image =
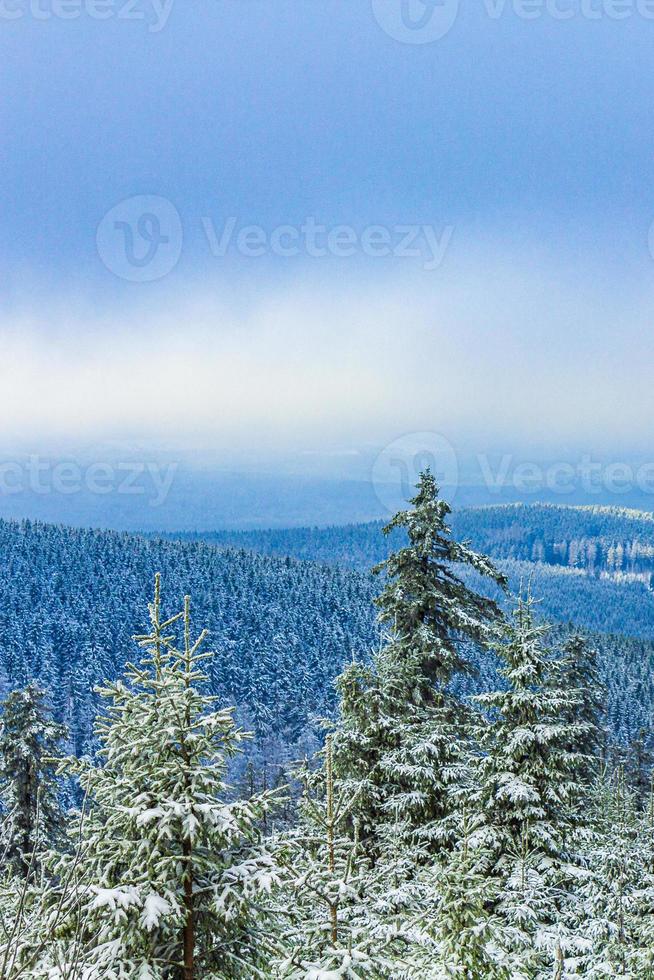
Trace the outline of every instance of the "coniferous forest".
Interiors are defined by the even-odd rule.
[[[623,635],[597,631],[598,622],[573,616],[580,593],[538,594],[543,577],[522,574],[510,562],[574,566],[590,589],[624,587],[616,578],[634,560],[646,572],[646,546],[597,545],[597,537],[616,542],[611,514],[600,514],[577,560],[544,544],[553,537],[547,522],[526,543],[505,527],[510,515],[451,514],[430,472],[423,472],[408,509],[376,528],[380,560],[372,572],[207,543],[170,541],[25,523],[0,526],[3,559],[0,649],[4,705],[0,730],[0,977],[57,980],[225,980],[258,977],[564,980],[567,978],[654,977],[654,791],[648,625],[634,630],[628,604]],[[486,541],[501,545],[498,559],[475,544],[481,534],[460,533],[481,519]],[[613,578],[600,566],[613,546]],[[575,515],[545,514],[550,523],[574,521]],[[365,558],[350,555],[350,565],[365,567]]]
[[[653,0],[0,0],[2,76],[0,200],[0,980],[654,980],[654,456],[650,428],[654,358],[654,147],[651,139]]]

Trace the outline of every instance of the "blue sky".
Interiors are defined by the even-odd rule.
[[[0,427],[5,440],[92,439],[106,437],[193,439],[207,446],[328,450],[389,442],[411,431],[433,430],[468,443],[641,450],[646,448],[651,402],[653,262],[647,237],[654,217],[652,69],[654,5],[642,0],[530,0],[461,2],[445,36],[418,44],[393,38],[403,0],[174,0],[169,7],[153,0],[105,0],[100,21],[98,0],[4,0],[0,7],[2,169],[0,341],[4,354],[0,377],[9,405]],[[418,0],[406,0],[410,16],[442,16]],[[224,254],[213,254],[229,219],[234,230]],[[324,228],[315,247],[307,243],[307,221]],[[125,263],[128,233],[142,263]],[[147,265],[148,235],[158,250],[156,264]]]

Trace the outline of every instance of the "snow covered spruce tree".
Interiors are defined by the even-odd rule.
[[[374,570],[384,576],[384,587],[377,601],[380,622],[388,628],[387,639],[370,668],[353,665],[340,676],[341,716],[335,739],[337,773],[357,796],[357,813],[364,846],[373,857],[381,851],[385,825],[403,829],[408,841],[429,851],[438,850],[451,834],[444,820],[450,812],[450,790],[462,774],[462,735],[468,721],[465,707],[448,689],[452,679],[471,668],[461,651],[463,640],[486,645],[500,616],[497,604],[473,591],[456,575],[456,566],[466,566],[504,588],[507,583],[490,560],[451,538],[447,518],[451,508],[441,499],[434,475],[428,470],[421,474],[411,509],[397,513],[384,530],[385,535],[399,529],[409,541]]]
[[[489,712],[490,718],[481,739],[482,749],[477,768],[478,790],[474,796],[476,824],[470,841],[486,853],[485,874],[498,880],[501,889],[494,909],[504,921],[508,953],[519,953],[519,961],[536,969],[540,958],[544,967],[560,955],[564,939],[558,927],[560,901],[576,877],[576,834],[583,819],[584,773],[589,759],[578,750],[589,730],[588,723],[575,720],[581,704],[583,690],[557,686],[562,676],[561,662],[554,660],[544,641],[550,627],[535,622],[532,597],[519,598],[512,620],[504,624],[504,641],[496,646],[507,688],[475,697],[477,702]]]
[[[493,867],[500,868],[525,847],[525,834],[530,850],[538,850],[549,863],[565,859],[572,831],[577,824],[584,792],[580,777],[587,759],[579,749],[591,729],[588,723],[577,719],[577,712],[581,713],[583,689],[557,686],[561,675],[561,662],[555,660],[545,645],[549,627],[536,621],[534,615],[534,599],[519,597],[512,619],[505,623],[503,640],[495,649],[502,664],[500,672],[507,684],[505,689],[476,696],[475,701],[490,712],[491,720],[482,737],[484,753],[479,760],[477,810],[480,826],[475,835],[495,856]]]
[[[0,804],[2,808],[0,830],[0,976],[5,980],[42,977],[36,968],[43,952],[58,925],[63,921],[62,910],[70,910],[73,897],[67,879],[59,882],[60,902],[55,910],[51,906],[51,891],[46,869],[49,849],[63,842],[65,822],[62,787],[56,776],[57,765],[63,758],[63,741],[66,736],[65,728],[53,721],[44,691],[33,683],[24,689],[12,691],[4,700],[0,738]]]
[[[12,691],[2,704],[2,718],[0,726],[0,804],[1,810],[0,851],[13,870],[26,877],[37,851],[51,844],[63,828],[64,818],[61,805],[61,788],[55,776],[58,761],[63,758],[63,742],[66,736],[64,727],[54,722],[46,703],[46,693],[35,684],[29,684],[25,689]]]
[[[566,705],[561,705],[561,718],[574,726],[573,731],[576,740],[570,744],[570,749],[575,749],[586,757],[587,761],[583,768],[586,780],[591,784],[597,777],[607,745],[606,714],[607,692],[598,668],[598,652],[581,634],[575,634],[564,645],[558,668],[552,664],[554,685],[565,691],[576,692]]]
[[[648,798],[652,788],[652,778],[654,774],[654,734],[650,729],[640,728],[636,738],[631,740],[629,744],[613,752],[616,762],[616,768],[623,768],[628,782],[634,789],[638,805],[642,807]]]
[[[347,822],[353,802],[334,777],[332,735],[326,738],[323,768],[316,772],[304,771],[305,792],[301,803],[299,825],[280,840],[280,862],[285,868],[280,917],[286,920],[284,935],[286,954],[278,965],[279,975],[297,980],[361,980],[373,977],[395,979],[409,968],[411,957],[402,929],[389,917],[380,892],[381,883],[360,848],[357,834],[352,838],[347,832]]]
[[[626,781],[622,768],[614,772],[603,771],[594,788],[591,800],[591,832],[587,835],[584,856],[585,875],[581,880],[575,902],[570,904],[575,931],[583,952],[578,958],[578,974],[591,980],[620,976],[648,980],[654,979],[654,802],[643,811],[638,804],[638,794]]]
[[[443,859],[424,869],[420,874],[431,889],[431,902],[424,902],[419,919],[428,935],[434,940],[431,956],[434,971],[431,975],[443,980],[450,977],[479,978],[486,980],[509,980],[510,974],[506,966],[506,957],[502,955],[502,939],[501,920],[493,909],[499,898],[499,883],[486,875],[483,852],[470,846],[470,823],[467,807],[463,805],[461,811],[461,827],[460,840]]]
[[[227,763],[245,737],[234,725],[231,709],[216,709],[215,699],[204,695],[202,661],[214,655],[199,651],[207,633],[191,641],[190,602],[186,597],[183,612],[162,622],[160,607],[160,580],[156,577],[154,602],[150,605],[151,633],[136,638],[146,652],[139,664],[128,664],[125,678],[99,690],[108,705],[97,726],[101,765],[81,769],[80,778],[88,798],[88,813],[73,831],[82,837],[82,878],[87,882],[81,912],[69,927],[88,937],[83,974],[86,980],[134,980],[218,980],[264,976],[271,956],[264,914],[258,904],[276,878],[274,864],[256,828],[271,800],[266,794],[243,801],[232,801],[225,777]],[[174,627],[181,622],[184,632],[180,650],[175,642]],[[50,976],[69,976],[63,971]]]

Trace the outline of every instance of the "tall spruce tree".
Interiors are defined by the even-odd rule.
[[[240,748],[244,735],[234,724],[231,709],[218,709],[214,698],[201,693],[206,680],[201,664],[214,655],[199,651],[207,633],[192,642],[188,596],[182,612],[162,622],[160,607],[160,583],[157,575],[154,602],[150,607],[151,633],[137,638],[146,653],[139,664],[128,664],[126,677],[99,690],[108,705],[97,726],[101,764],[89,768],[80,763],[81,781],[88,798],[88,812],[72,830],[82,840],[80,874],[87,883],[82,911],[71,924],[72,931],[82,931],[87,940],[84,977],[133,977],[142,980],[220,980],[263,976],[271,955],[263,917],[256,903],[269,889],[276,876],[274,863],[257,830],[271,797],[262,795],[235,801],[225,781],[227,762]],[[184,632],[180,649],[173,636],[179,624]],[[63,857],[59,871],[65,870],[71,859]]]
[[[486,645],[501,615],[496,603],[470,589],[457,574],[457,567],[467,567],[504,588],[506,581],[490,560],[451,538],[447,518],[452,509],[440,497],[435,477],[427,470],[421,474],[411,509],[399,512],[383,530],[387,535],[398,529],[405,534],[408,542],[374,570],[384,576],[384,588],[376,601],[381,624],[387,628],[386,641],[368,669],[354,663],[340,678],[341,716],[335,739],[337,775],[348,782],[359,802],[357,815],[364,845],[373,858],[378,853],[389,824],[424,852],[438,849],[450,835],[445,819],[451,811],[450,793],[462,774],[462,737],[467,721],[467,711],[448,689],[455,675],[472,670],[460,649],[464,640]]]
[[[507,582],[490,559],[471,550],[468,545],[454,540],[446,520],[452,509],[440,496],[435,477],[427,469],[420,476],[415,497],[410,501],[412,509],[398,512],[382,531],[387,536],[397,529],[405,533],[409,542],[376,567],[373,572],[385,578],[384,589],[376,600],[380,622],[389,627],[390,635],[383,654],[389,659],[411,661],[415,675],[408,693],[413,703],[433,704],[458,672],[470,672],[470,665],[460,652],[461,639],[485,644],[489,638],[489,627],[498,621],[500,613],[496,603],[469,588],[456,574],[457,566],[470,568],[505,589]]]
[[[53,721],[46,699],[46,693],[35,684],[29,684],[26,688],[11,692],[3,702],[0,729],[0,771],[1,845],[7,861],[22,875],[26,875],[37,850],[52,843],[62,829],[64,820],[61,803],[61,788],[55,774],[58,763],[63,757],[63,742],[66,736],[65,728]]]

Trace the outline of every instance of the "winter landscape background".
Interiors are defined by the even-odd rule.
[[[654,459],[651,441],[654,272],[651,51],[653,0],[210,0],[1,0],[0,353],[0,980],[654,980]]]

